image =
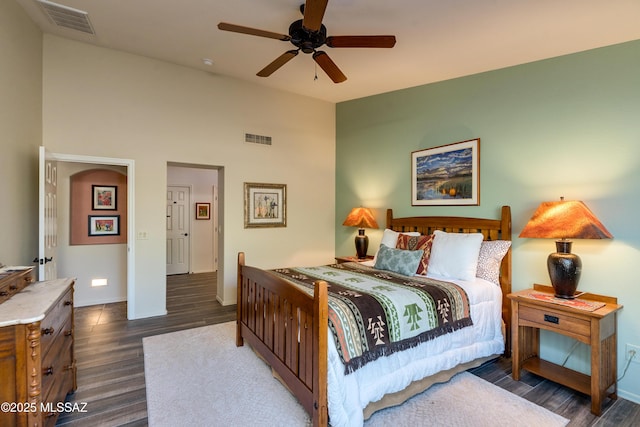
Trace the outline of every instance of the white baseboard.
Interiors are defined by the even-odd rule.
[[[127,302],[126,296],[124,297],[118,297],[102,299],[92,300],[84,300],[84,301],[74,298],[74,307],[84,307],[88,306],[108,304],[112,303]]]
[[[625,399],[640,405],[640,395],[639,395],[622,390],[618,389],[618,396]]]

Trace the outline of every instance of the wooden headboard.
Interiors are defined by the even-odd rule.
[[[500,218],[494,219],[447,216],[429,216],[394,218],[392,209],[387,209],[386,227],[392,230],[402,232],[418,232],[424,235],[432,234],[436,229],[452,233],[482,233],[485,240],[511,240],[512,231],[510,206],[502,206]],[[510,357],[511,343],[510,331],[511,327],[511,305],[509,300],[506,296],[511,292],[512,277],[511,272],[511,248],[502,260],[500,272],[500,286],[502,290],[502,316],[505,323],[506,332],[505,341],[505,355]]]

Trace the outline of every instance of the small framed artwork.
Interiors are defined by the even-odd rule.
[[[245,198],[244,199],[244,214],[245,218],[244,225],[245,228],[277,227],[286,227],[286,184],[244,183]]]
[[[118,187],[114,186],[92,185],[92,210],[117,210],[117,200],[116,196],[117,188]]]
[[[94,216],[89,216],[89,236],[98,236],[119,235],[120,233],[119,223],[120,219],[120,215],[106,216],[108,215],[96,215]]]
[[[479,160],[480,138],[427,149],[411,152],[411,165],[412,205],[416,206],[459,205],[479,205],[480,182],[479,177]]]
[[[209,220],[210,218],[210,203],[196,203],[196,220]]]

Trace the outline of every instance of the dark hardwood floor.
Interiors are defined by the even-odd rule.
[[[61,414],[56,425],[63,426],[147,426],[147,413],[142,338],[165,333],[235,320],[235,306],[222,306],[216,299],[216,275],[202,274],[167,276],[167,315],[145,319],[127,321],[126,303],[118,303],[75,308],[75,352],[77,364],[77,391],[67,399],[72,402],[86,402],[87,413],[75,413]]]
[[[147,426],[147,414],[142,341],[143,337],[235,320],[235,306],[222,306],[215,299],[215,274],[171,275],[167,280],[167,316],[130,321],[126,320],[126,303],[108,304],[75,309],[76,335],[75,348],[78,371],[78,390],[67,398],[71,402],[87,402],[86,413],[61,414],[57,426]],[[615,401],[606,400],[602,417],[591,415],[589,397],[530,374],[524,374],[520,382],[512,381],[510,359],[500,359],[472,370],[474,374],[571,420],[569,426],[623,427],[640,425],[640,405],[620,398]]]
[[[496,361],[488,363],[480,367],[470,370],[470,372],[506,390],[522,397],[570,420],[568,427],[584,427],[588,426],[605,427],[631,427],[640,425],[640,405],[621,398],[614,400],[606,398],[603,407],[603,414],[599,417],[592,414],[590,397],[522,370],[521,381],[514,381],[511,376],[511,359],[500,358]]]

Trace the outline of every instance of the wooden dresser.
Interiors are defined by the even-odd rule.
[[[22,267],[15,269],[0,269],[0,304],[12,297],[15,294],[21,291],[26,286],[34,281],[33,272],[34,267]]]
[[[0,305],[0,388],[0,402],[3,406],[0,412],[0,426],[54,426],[60,412],[65,410],[64,402],[67,394],[76,390],[76,369],[74,355],[73,279],[58,279],[31,284]]]

